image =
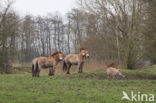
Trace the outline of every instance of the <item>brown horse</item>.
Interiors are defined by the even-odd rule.
[[[118,76],[125,77],[120,71],[120,69],[116,69],[118,68],[114,67],[115,63],[112,63],[108,65],[106,69],[106,73],[107,73],[109,77],[115,76],[116,78]]]
[[[39,77],[41,67],[42,68],[49,68],[49,76],[55,75],[54,74],[56,66],[59,62],[63,60],[63,53],[61,52],[57,52],[48,57],[41,57],[35,58],[32,62],[32,76],[35,77],[33,76],[37,77],[35,76]]]
[[[82,73],[83,72],[83,68],[84,62],[86,58],[89,58],[89,54],[87,50],[83,48],[82,49],[81,47],[80,52],[79,54],[70,54],[66,55],[65,59],[64,57],[63,71],[67,71],[67,74],[70,74],[70,67],[73,65],[78,65],[79,71],[78,73]]]

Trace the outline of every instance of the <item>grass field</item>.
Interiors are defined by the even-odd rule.
[[[0,75],[0,103],[156,103],[156,101],[154,102],[138,102],[126,101],[128,100],[121,101],[122,95],[123,97],[122,91],[126,91],[129,95],[131,91],[133,91],[137,94],[139,90],[141,93],[154,94],[156,97],[156,66],[153,66],[146,69],[138,70],[123,70],[122,73],[128,77],[124,78],[120,78],[109,80],[108,81],[106,73],[102,72],[93,72],[85,71],[83,74],[73,73],[69,75],[63,74],[56,74],[55,76],[51,77],[50,77],[46,74],[41,74],[40,78],[33,78],[32,79],[31,74],[16,74],[4,75]]]

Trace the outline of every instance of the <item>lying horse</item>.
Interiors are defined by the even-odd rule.
[[[82,49],[81,47],[80,52],[79,54],[69,54],[64,58],[63,71],[67,71],[67,74],[70,74],[70,69],[72,65],[78,65],[79,71],[78,73],[82,73],[83,71],[84,60],[87,58],[89,58],[89,54],[87,50],[83,48]]]
[[[120,71],[120,69],[118,69],[114,67],[112,67],[116,64],[112,63],[111,64],[107,66],[106,73],[110,76],[108,77],[116,76],[114,77],[118,76],[125,77]]]
[[[32,77],[36,76],[39,77],[41,67],[42,68],[49,68],[49,76],[55,75],[54,74],[56,66],[59,62],[63,60],[63,56],[62,52],[57,52],[48,57],[41,57],[35,58],[32,62]]]

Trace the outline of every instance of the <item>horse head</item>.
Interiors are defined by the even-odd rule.
[[[63,53],[61,52],[56,52],[50,56],[53,56],[51,57],[58,58],[60,62],[61,61],[63,60]]]
[[[80,50],[80,54],[84,57],[89,58],[89,54],[88,50],[84,49],[86,48],[81,48]]]
[[[61,52],[59,52],[58,55],[60,61],[64,60],[63,59],[63,53]]]

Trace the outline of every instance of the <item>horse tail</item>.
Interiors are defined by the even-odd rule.
[[[34,76],[34,64],[32,64],[32,76]]]
[[[39,71],[38,60],[36,63],[36,73]]]
[[[64,73],[67,69],[67,65],[65,61],[64,60],[63,67],[63,68]]]

